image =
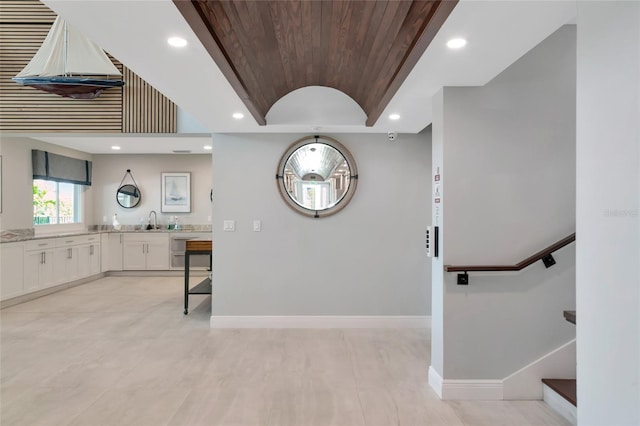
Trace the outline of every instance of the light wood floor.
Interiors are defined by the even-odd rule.
[[[138,426],[179,425],[416,425],[567,425],[540,401],[510,402],[442,402],[427,384],[430,348],[429,335],[426,330],[209,330],[210,297],[192,296],[193,311],[186,318],[182,313],[182,283],[180,278],[109,277],[97,281],[2,310],[0,314],[1,326],[1,424],[26,426],[43,425],[134,425]]]

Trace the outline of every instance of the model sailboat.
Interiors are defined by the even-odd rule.
[[[62,96],[78,99],[91,99],[99,96],[104,89],[123,86],[122,75],[109,59],[103,50],[80,33],[58,16],[55,21],[41,47],[24,69],[12,79],[17,83]]]

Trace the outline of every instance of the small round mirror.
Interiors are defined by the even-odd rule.
[[[337,141],[325,136],[314,136],[301,139],[290,146],[281,159],[277,174],[279,190],[286,203],[296,211],[304,215],[318,218],[333,214],[342,209],[350,200],[355,190],[358,177],[355,162],[347,149]]]
[[[137,206],[141,200],[141,196],[140,191],[137,186],[131,184],[127,184],[120,187],[117,192],[117,200],[118,204],[124,208],[132,208]]]

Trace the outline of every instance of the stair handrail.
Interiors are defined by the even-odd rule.
[[[489,271],[493,272],[508,271],[519,271],[536,262],[543,259],[563,247],[575,241],[576,234],[572,232],[572,234],[562,239],[542,250],[514,265],[468,265],[464,266],[452,265],[445,265],[443,269],[447,272],[458,272],[481,271]]]

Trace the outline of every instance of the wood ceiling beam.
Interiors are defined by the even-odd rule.
[[[373,126],[377,121],[382,113],[425,51],[458,2],[458,0],[442,0],[435,2],[430,19],[426,20],[424,28],[412,47],[409,48],[406,55],[386,89],[375,106],[369,111],[366,122],[367,127]]]
[[[416,64],[456,5],[459,0],[372,0],[172,0],[238,95],[259,124],[266,125],[266,114],[279,99],[298,88],[310,86],[325,86],[340,90],[358,103],[367,116],[366,125],[373,126]]]
[[[202,14],[197,1],[187,0],[173,0],[174,4],[190,26],[232,87],[238,95],[258,124],[262,126],[266,125],[266,111],[262,111],[256,104],[250,95],[245,85],[238,75],[235,68],[221,49],[219,42],[214,36],[215,32],[208,24],[208,20]]]

